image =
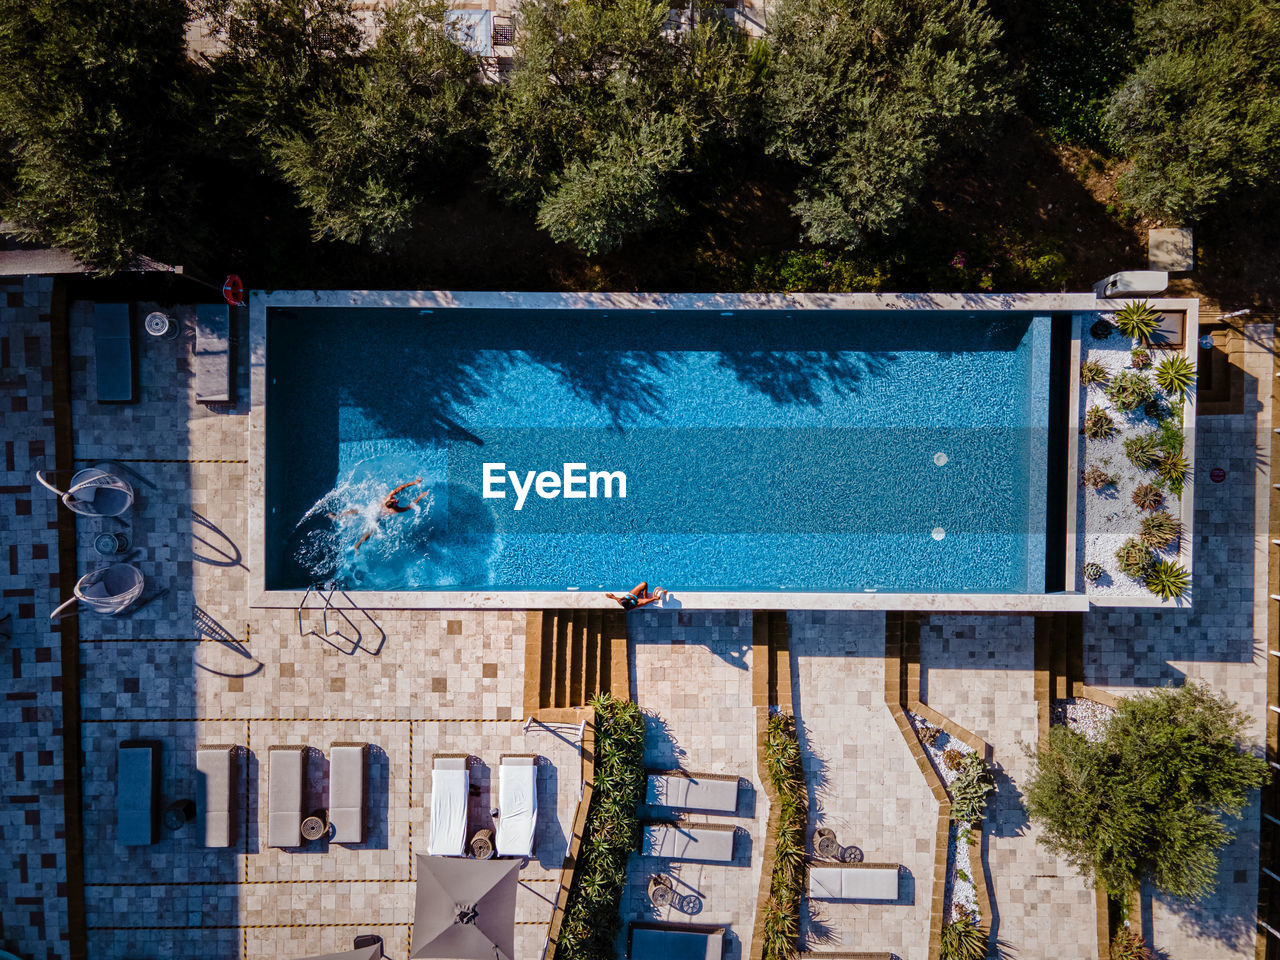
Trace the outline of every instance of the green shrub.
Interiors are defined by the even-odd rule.
[[[1108,439],[1116,433],[1116,426],[1110,414],[1101,408],[1094,406],[1087,411],[1084,422],[1083,431],[1086,437],[1093,439]]]
[[[941,960],[985,960],[987,955],[988,935],[971,917],[963,916],[944,925],[941,932],[941,947],[940,954]]]
[[[987,765],[981,756],[975,752],[964,755],[960,762],[959,774],[949,787],[952,798],[951,819],[964,823],[972,823],[982,819],[988,797],[995,787],[995,781]]]
[[[1145,574],[1146,585],[1152,593],[1164,599],[1178,599],[1185,593],[1190,584],[1190,576],[1187,570],[1181,565],[1169,560],[1161,560],[1150,567]]]
[[[1137,539],[1131,538],[1126,540],[1116,552],[1116,559],[1122,572],[1132,577],[1139,578],[1144,576],[1152,563],[1153,555],[1151,548]]]
[[[1113,323],[1121,333],[1144,344],[1149,343],[1149,338],[1159,324],[1160,314],[1146,301],[1128,301],[1114,316]]]
[[[1117,930],[1110,947],[1110,960],[1153,960],[1152,954],[1147,947],[1143,938],[1126,927],[1122,927]]]
[[[1080,374],[1080,382],[1085,385],[1104,382],[1108,379],[1108,374],[1105,367],[1099,362],[1095,360],[1088,360],[1081,363]]]
[[[1196,376],[1194,368],[1184,355],[1179,353],[1171,356],[1162,361],[1158,366],[1155,373],[1156,381],[1160,387],[1170,394],[1182,398],[1194,381]]]
[[[1104,340],[1109,338],[1115,329],[1112,323],[1108,320],[1104,318],[1096,321],[1090,326],[1090,333],[1093,338],[1099,340]]]
[[[1125,370],[1113,377],[1106,390],[1107,395],[1120,411],[1128,412],[1137,409],[1155,397],[1154,387],[1149,378],[1140,372]]]
[[[1141,541],[1154,549],[1161,549],[1168,546],[1181,536],[1182,528],[1181,522],[1166,512],[1157,512],[1141,520]]]
[[[795,716],[778,712],[769,717],[766,733],[765,752],[766,773],[778,797],[779,815],[769,896],[765,906],[763,960],[790,960],[797,955],[800,905],[804,892],[805,833],[808,819],[807,792]]]
[[[1167,482],[1174,493],[1180,495],[1189,471],[1189,464],[1184,454],[1180,451],[1175,453],[1166,453],[1159,462],[1158,471],[1162,479]]]
[[[643,762],[645,727],[639,707],[630,701],[615,699],[605,692],[590,701],[596,715],[594,791],[586,819],[583,838],[556,954],[572,960],[602,960],[613,957],[613,944],[621,925],[619,909],[626,880],[628,858],[640,838],[637,806],[645,796],[645,778]]]
[[[1125,452],[1130,462],[1141,469],[1152,469],[1158,466],[1162,456],[1158,440],[1158,435],[1153,432],[1127,438],[1124,442]]]
[[[1164,496],[1158,487],[1152,484],[1142,484],[1136,488],[1132,496],[1132,502],[1143,510],[1153,511],[1159,508],[1164,502]]]
[[[812,292],[876,292],[885,288],[888,280],[888,265],[841,251],[820,250],[791,250],[763,256],[752,265],[750,273],[750,287],[759,291]]]
[[[1118,477],[1107,473],[1095,465],[1091,465],[1084,472],[1082,476],[1083,483],[1092,489],[1099,490],[1109,486],[1115,486],[1118,482]]]
[[[1131,352],[1131,365],[1134,369],[1141,370],[1145,370],[1151,366],[1151,357],[1149,352],[1144,349],[1136,349]]]
[[[1089,562],[1084,565],[1083,572],[1084,578],[1091,583],[1097,582],[1104,575],[1105,571],[1101,564],[1094,562]]]

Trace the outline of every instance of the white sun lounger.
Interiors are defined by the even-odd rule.
[[[332,828],[331,843],[358,844],[363,842],[363,829],[365,794],[366,744],[362,742],[334,742],[330,748],[328,819]]]
[[[215,848],[228,847],[233,844],[235,833],[233,792],[234,778],[234,745],[202,745],[196,751],[196,769],[202,776],[202,795],[199,811],[203,819],[204,846]]]
[[[306,773],[306,758],[305,747],[276,745],[269,748],[268,753],[269,782],[268,799],[268,845],[272,847],[297,847],[302,845],[301,825],[302,819],[303,789]]]
[[[728,824],[697,824],[666,822],[653,822],[644,824],[642,855],[696,861],[727,863],[733,861],[736,827]]]
[[[430,827],[428,854],[438,856],[464,856],[467,829],[469,784],[468,760],[467,755],[437,755],[433,758]]]
[[[736,812],[739,788],[739,776],[691,773],[683,770],[649,772],[647,780],[646,804],[732,815]]]
[[[899,865],[889,863],[846,863],[836,864],[823,863],[809,865],[809,895],[811,899],[822,900],[895,901],[899,895]]]
[[[499,812],[496,835],[496,851],[498,856],[527,857],[533,854],[537,812],[537,757],[533,755],[508,755],[500,758],[499,777]]]

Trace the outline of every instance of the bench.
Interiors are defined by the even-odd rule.
[[[232,370],[230,344],[230,307],[225,304],[201,304],[196,307],[196,334],[193,363],[196,392],[196,400],[201,403],[230,403]]]
[[[736,829],[732,824],[694,824],[656,821],[643,824],[642,855],[696,861],[725,863],[733,861]]]
[[[682,770],[650,771],[647,778],[646,804],[733,815],[737,809],[739,786],[739,776],[693,773]]]
[[[160,744],[154,741],[126,740],[119,744],[116,784],[116,817],[117,839],[122,846],[144,846],[157,842],[157,811],[159,806]]]
[[[634,922],[628,926],[628,956],[635,960],[722,960],[725,946],[725,928],[695,925],[646,923]]]
[[[233,845],[235,833],[234,810],[234,745],[201,745],[196,752],[196,767],[198,774],[202,775],[202,799],[198,808],[203,820],[204,846],[209,847],[228,847]]]
[[[95,353],[97,401],[101,403],[130,403],[136,400],[135,390],[136,376],[134,354],[134,345],[129,304],[99,303],[95,305],[93,321]]]
[[[268,749],[269,788],[268,793],[268,847],[299,847],[302,843],[301,827],[302,817],[303,793],[306,773],[306,747],[275,745]]]
[[[896,901],[899,896],[899,865],[886,863],[824,863],[809,865],[808,897],[817,900],[852,900],[889,902]]]
[[[348,844],[358,844],[363,842],[366,760],[367,743],[359,742],[334,742],[330,748],[328,818],[333,831],[330,842]]]

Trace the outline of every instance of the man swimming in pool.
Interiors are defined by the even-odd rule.
[[[413,481],[407,482],[391,490],[379,507],[379,512],[376,520],[368,525],[369,527],[355,545],[355,552],[379,529],[380,522],[390,516],[406,512],[412,509],[430,493],[426,490],[420,494],[406,506],[399,502],[399,493],[422,482],[422,478],[418,477]],[[328,515],[334,519],[338,516],[358,515],[362,512],[353,508],[336,515],[332,514]]]
[[[606,592],[605,596],[616,601],[626,610],[637,609],[657,601],[666,595],[667,591],[659,587],[650,594],[647,582],[642,582],[621,597]]]

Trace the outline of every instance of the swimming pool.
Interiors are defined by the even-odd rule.
[[[265,560],[267,588],[285,590],[332,580],[349,590],[401,591],[623,589],[640,580],[682,591],[840,591],[1038,593],[1044,590],[1050,318],[1015,312],[969,315],[936,311],[821,311],[533,310],[271,307],[267,327]],[[420,479],[396,501],[412,510],[384,516],[378,506],[394,486]]]

